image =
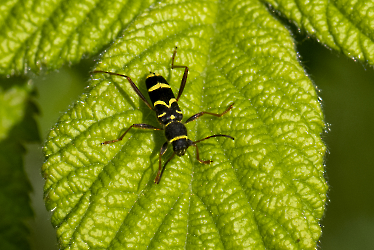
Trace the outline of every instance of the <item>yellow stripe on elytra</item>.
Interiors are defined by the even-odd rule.
[[[163,83],[158,83],[156,84],[150,88],[149,87],[148,92],[151,92],[157,89],[162,88],[171,88],[170,85]]]
[[[157,116],[160,117],[164,117],[162,116],[166,115],[166,112],[163,113]]]
[[[171,143],[177,140],[182,139],[187,139],[189,138],[185,135],[183,136],[179,136],[175,137],[168,142]]]
[[[167,108],[171,108],[171,104],[174,102],[177,102],[175,98],[171,98],[169,101],[169,104],[167,104],[163,101],[156,101],[154,104],[154,106],[159,105],[163,105],[169,107]]]
[[[162,76],[160,74],[153,73],[149,74],[146,78],[148,78],[156,76]]]

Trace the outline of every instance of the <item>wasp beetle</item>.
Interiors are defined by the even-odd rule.
[[[158,120],[162,127],[161,129],[148,124],[132,124],[118,139],[106,141],[100,144],[108,144],[121,141],[131,128],[136,128],[158,130],[164,130],[166,139],[166,141],[161,148],[159,155],[159,169],[154,182],[158,185],[166,165],[175,155],[182,156],[185,154],[188,147],[193,146],[196,148],[196,157],[199,162],[203,164],[210,164],[212,160],[200,160],[197,143],[213,137],[226,137],[234,140],[234,138],[228,135],[218,134],[209,136],[200,140],[194,141],[190,140],[187,135],[187,131],[185,124],[195,120],[205,114],[221,117],[233,108],[234,102],[222,113],[218,114],[203,111],[196,114],[187,119],[185,122],[182,122],[183,116],[182,112],[178,104],[178,101],[182,94],[186,84],[189,67],[180,65],[174,65],[174,62],[177,51],[177,47],[176,46],[172,58],[171,69],[180,68],[184,68],[184,72],[177,97],[176,99],[170,86],[162,75],[152,73],[146,77],[146,85],[150,99],[154,106],[150,105],[144,96],[134,83],[129,76],[124,75],[112,72],[102,71],[94,71],[91,73],[103,73],[125,77],[128,81],[135,92],[148,107],[155,112]],[[168,144],[172,144],[173,150],[174,151],[170,158],[169,157],[162,167],[162,160],[161,158],[167,150]]]

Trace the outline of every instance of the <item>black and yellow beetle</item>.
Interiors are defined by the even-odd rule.
[[[158,120],[162,127],[161,129],[147,124],[133,124],[117,139],[104,142],[100,144],[109,144],[122,140],[128,131],[132,128],[136,128],[158,130],[164,130],[165,132],[166,141],[161,148],[159,155],[159,169],[155,179],[155,183],[159,183],[163,172],[167,164],[175,155],[182,156],[185,154],[188,147],[192,146],[196,147],[196,157],[199,162],[204,164],[208,164],[212,162],[211,160],[204,161],[199,158],[199,152],[196,144],[204,140],[214,137],[227,137],[233,140],[235,139],[228,135],[219,134],[210,136],[197,141],[192,141],[188,138],[185,124],[195,120],[201,116],[207,114],[220,117],[232,109],[234,102],[221,114],[217,114],[203,111],[192,116],[183,123],[182,124],[183,115],[178,104],[178,100],[182,94],[186,84],[188,72],[188,66],[174,65],[174,61],[177,50],[176,46],[172,58],[171,69],[178,68],[185,68],[177,98],[175,98],[170,86],[165,79],[165,78],[158,74],[152,73],[146,77],[146,85],[149,96],[153,104],[153,108],[149,103],[144,96],[133,82],[128,76],[112,72],[102,71],[94,71],[91,73],[103,73],[125,77],[128,81],[136,93],[151,110],[155,111]],[[162,162],[161,157],[167,150],[168,144],[172,144],[174,153],[171,156],[162,167]]]

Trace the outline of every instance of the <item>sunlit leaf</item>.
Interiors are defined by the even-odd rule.
[[[83,249],[96,248],[111,249],[140,248],[165,249],[194,248],[229,249],[314,249],[321,234],[319,221],[323,214],[326,200],[327,185],[324,176],[323,159],[326,149],[319,135],[324,129],[323,117],[315,89],[299,63],[290,32],[268,12],[265,6],[257,2],[175,1],[157,3],[142,11],[124,31],[124,35],[107,49],[96,69],[126,74],[146,93],[144,81],[150,71],[163,75],[177,94],[184,69],[169,69],[174,46],[178,46],[176,64],[188,66],[190,70],[185,90],[179,102],[186,118],[201,111],[222,112],[235,101],[234,108],[221,118],[206,115],[188,124],[189,138],[197,140],[213,134],[227,134],[235,137],[235,142],[225,138],[210,139],[199,144],[200,158],[214,160],[211,165],[203,165],[197,161],[194,149],[190,148],[185,156],[173,158],[166,168],[160,184],[153,184],[158,168],[158,153],[165,140],[162,131],[131,130],[121,142],[105,145],[100,142],[118,138],[133,123],[146,123],[159,127],[154,113],[139,99],[124,77],[94,74],[88,90],[72,108],[63,115],[51,131],[44,149],[47,159],[42,169],[45,180],[45,198],[48,209],[53,210],[52,222],[56,226],[61,249]],[[171,155],[170,150],[163,158],[163,162]]]

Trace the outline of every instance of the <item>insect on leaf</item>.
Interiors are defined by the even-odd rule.
[[[53,211],[52,222],[58,229],[57,233],[61,248],[87,249],[92,248],[115,249],[135,248],[150,249],[210,248],[219,249],[314,249],[321,234],[319,223],[325,208],[327,185],[324,177],[323,159],[326,148],[319,135],[324,129],[323,116],[314,86],[299,64],[290,33],[258,2],[175,1],[171,3],[157,3],[136,17],[124,31],[124,35],[107,49],[95,70],[115,72],[129,76],[145,96],[147,92],[144,82],[150,71],[165,76],[176,96],[182,79],[183,69],[170,69],[171,57],[175,46],[179,46],[176,64],[188,66],[190,70],[184,92],[179,101],[185,119],[201,111],[220,113],[235,101],[234,108],[222,117],[204,116],[186,125],[189,139],[195,141],[213,134],[225,134],[234,137],[234,141],[224,138],[212,138],[199,144],[200,159],[214,161],[208,165],[198,163],[194,148],[189,148],[185,156],[173,158],[167,165],[160,184],[153,184],[158,170],[158,154],[165,140],[163,131],[150,131],[132,128],[120,142],[102,145],[104,141],[116,139],[134,123],[144,123],[160,127],[153,111],[149,109],[133,90],[125,77],[93,73],[89,89],[59,120],[50,133],[44,149],[47,159],[43,167],[43,174],[46,180],[44,191],[47,208]],[[163,157],[163,162],[171,156],[171,147]]]

